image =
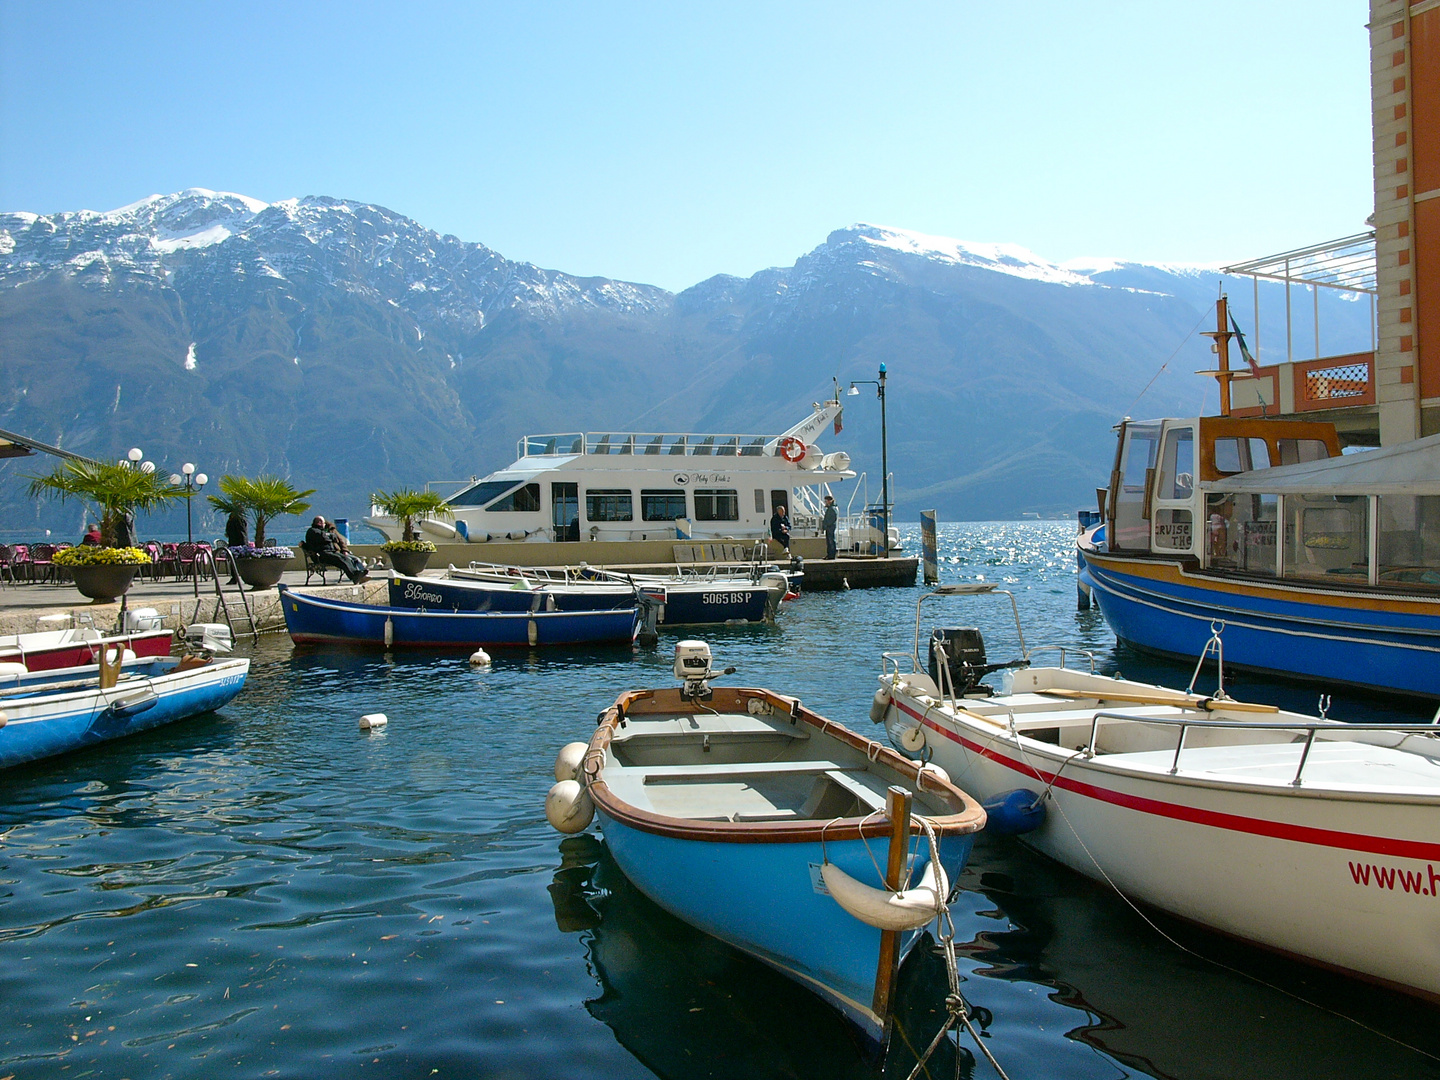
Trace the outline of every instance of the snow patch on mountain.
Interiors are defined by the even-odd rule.
[[[1061,285],[1078,286],[1094,284],[1087,276],[1051,262],[1016,244],[964,241],[891,227],[862,223],[832,234],[826,244],[853,240],[881,249],[944,263],[972,266],[1012,276]]]

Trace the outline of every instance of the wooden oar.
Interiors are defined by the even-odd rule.
[[[1200,707],[1213,712],[1217,710],[1262,713],[1278,713],[1278,706],[1239,702],[1228,699],[1216,699],[1180,694],[1173,696],[1117,691],[1095,692],[1053,688],[1036,691],[1042,694],[1077,700],[1118,701],[1140,704]]]
[[[88,688],[98,688],[98,677],[88,677],[52,682],[17,686],[0,689],[0,696],[13,696],[19,694],[29,694],[46,691],[65,690],[79,691]],[[129,673],[120,675],[120,683],[140,677]]]

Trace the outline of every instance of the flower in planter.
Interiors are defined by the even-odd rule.
[[[403,541],[390,541],[380,546],[381,550],[386,553],[397,552],[422,552],[431,553],[437,550],[436,545],[428,540]]]
[[[240,559],[250,558],[257,559],[291,559],[295,556],[293,550],[287,547],[275,545],[264,547],[257,547],[252,544],[229,547],[230,554],[235,558]]]
[[[69,567],[107,565],[149,565],[152,560],[144,550],[136,547],[122,547],[118,548],[82,545],[55,552],[52,560],[56,565]]]

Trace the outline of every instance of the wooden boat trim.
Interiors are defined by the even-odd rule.
[[[883,839],[889,837],[890,825],[883,813],[828,822],[810,821],[714,822],[672,817],[637,808],[615,796],[603,778],[605,754],[626,716],[688,711],[677,688],[626,692],[600,716],[582,765],[582,778],[596,807],[609,817],[629,827],[657,835],[688,840],[736,843],[812,843],[824,840]],[[951,814],[927,818],[941,835],[960,835],[978,832],[985,826],[986,813],[974,798],[920,763],[806,709],[798,700],[758,688],[716,688],[709,704],[721,712],[744,712],[749,699],[760,699],[796,724],[805,724],[865,754],[867,758],[897,772],[920,789],[939,796],[953,809]],[[918,834],[921,826],[915,821],[911,831]]]

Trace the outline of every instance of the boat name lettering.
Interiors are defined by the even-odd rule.
[[[744,592],[722,592],[720,593],[708,593],[702,594],[702,602],[707,605],[743,604],[747,598]]]
[[[688,474],[680,473],[674,475],[673,482],[678,485],[683,486],[693,483],[700,484],[710,484],[733,483],[733,478],[731,474],[707,473]]]
[[[1155,526],[1155,546],[1185,550],[1191,547],[1191,523],[1186,520],[1176,522],[1157,522]]]
[[[439,604],[443,602],[443,597],[436,593],[426,591],[423,585],[416,583],[407,583],[404,588],[403,597],[408,600],[420,600],[425,602]]]
[[[1398,884],[1402,892],[1433,897],[1440,896],[1440,875],[1429,862],[1424,871],[1414,871],[1392,867],[1384,867],[1373,864],[1348,862],[1348,868],[1354,883],[1360,886],[1369,886],[1394,892]]]

